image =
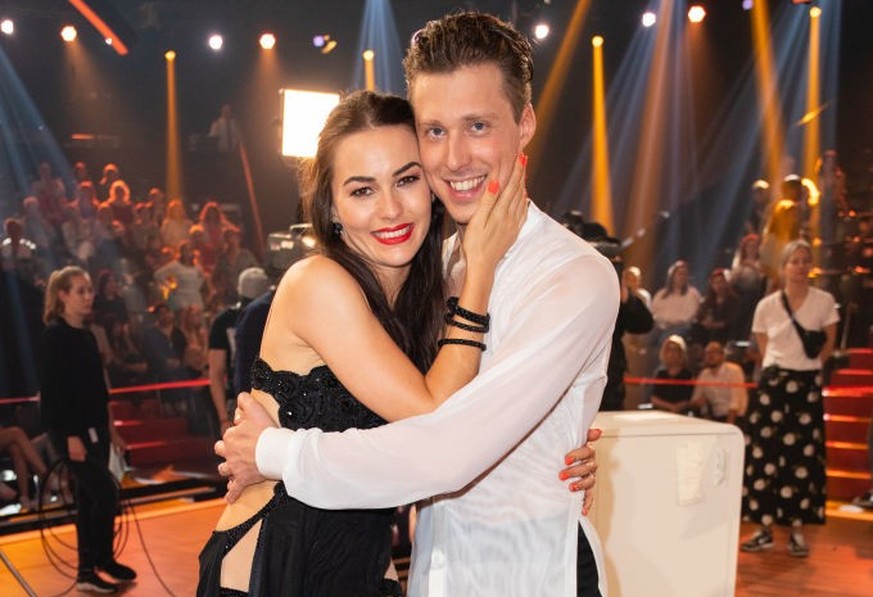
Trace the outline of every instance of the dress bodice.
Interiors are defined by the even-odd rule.
[[[302,375],[288,371],[275,371],[262,358],[257,358],[251,368],[252,388],[270,394],[279,405],[279,421],[282,426],[291,429],[311,428],[316,427],[326,432],[343,431],[353,428],[364,429],[371,428],[384,424],[384,420],[361,403],[347,390],[326,365],[316,367],[306,374]]]

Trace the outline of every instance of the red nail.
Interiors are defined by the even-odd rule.
[[[499,181],[495,180],[493,180],[489,182],[487,189],[489,193],[495,194],[498,192],[499,188]]]
[[[569,474],[565,471],[561,471],[559,474],[559,478],[563,481],[568,479],[569,478]]]
[[[573,457],[568,455],[568,456],[565,457],[565,464],[569,465],[573,464],[574,460]]]
[[[528,157],[526,154],[522,153],[519,158],[522,166],[526,168],[528,161]]]

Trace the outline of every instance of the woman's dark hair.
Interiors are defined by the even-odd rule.
[[[728,280],[726,271],[722,268],[716,268],[710,273],[706,296],[705,297],[701,304],[700,311],[703,312],[707,309],[715,309],[718,304],[718,298],[712,284],[713,277],[722,277],[725,281],[724,297],[729,300],[734,297],[734,292]]]
[[[95,294],[99,297],[103,297],[107,286],[110,281],[115,278],[115,273],[108,269],[103,269],[98,273],[97,282],[97,289]]]
[[[321,253],[337,262],[353,276],[364,292],[371,310],[395,342],[423,372],[434,359],[442,326],[441,316],[444,310],[444,297],[441,257],[444,208],[439,201],[433,201],[430,227],[422,246],[413,259],[408,276],[400,290],[392,307],[375,275],[364,258],[348,247],[334,228],[332,220],[333,200],[331,186],[336,148],[343,139],[354,133],[389,126],[406,126],[414,135],[414,119],[410,104],[402,98],[360,90],[347,96],[330,114],[321,132],[315,157],[301,165],[300,180],[306,216],[311,222]]]

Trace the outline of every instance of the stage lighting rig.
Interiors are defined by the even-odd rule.
[[[0,32],[6,35],[12,35],[14,32],[14,23],[11,19],[3,19],[0,23]]]
[[[695,4],[690,6],[688,12],[688,18],[691,23],[701,23],[705,18],[707,13],[704,7],[700,4]]]
[[[71,25],[65,25],[61,30],[60,34],[62,39],[67,43],[71,43],[76,40],[77,36],[77,31],[75,27]]]

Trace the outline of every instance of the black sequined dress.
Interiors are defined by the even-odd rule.
[[[249,596],[292,597],[378,597],[394,594],[396,584],[382,581],[391,556],[391,527],[393,510],[324,510],[309,506],[287,495],[283,483],[278,483],[272,500],[252,518],[231,529],[215,532],[200,554],[200,581],[197,594],[201,596],[237,596],[246,594],[220,587],[221,560],[257,521],[263,520],[253,561]],[[371,428],[384,424],[384,420],[364,406],[347,391],[327,366],[317,367],[304,376],[285,371],[273,371],[265,361],[257,359],[252,367],[252,387],[270,394],[279,403],[279,421],[284,428],[296,429],[317,427],[326,431],[341,431],[352,428]]]

